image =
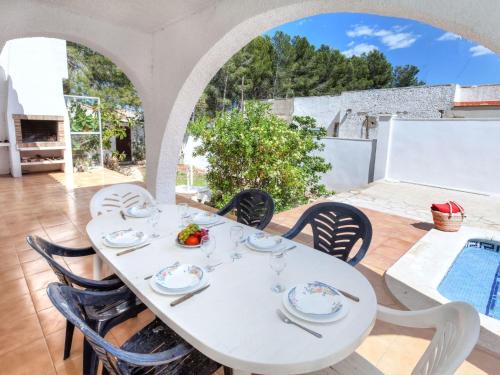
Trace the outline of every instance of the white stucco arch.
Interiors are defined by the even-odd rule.
[[[184,68],[188,73],[179,87],[177,95],[171,99],[171,103],[163,103],[167,120],[166,125],[155,124],[166,128],[160,138],[157,132],[156,142],[160,142],[156,160],[148,160],[149,186],[154,187],[158,199],[162,201],[173,202],[175,198],[175,179],[176,165],[184,132],[193,108],[204,89],[216,72],[230,57],[254,38],[269,29],[294,20],[318,14],[345,12],[368,13],[416,20],[456,33],[485,46],[496,52],[500,52],[500,31],[496,26],[495,15],[500,14],[500,4],[490,1],[472,6],[468,0],[445,0],[437,2],[433,0],[408,1],[402,0],[384,0],[380,1],[366,0],[321,0],[299,1],[276,0],[265,2],[237,1],[222,1],[216,12],[226,16],[223,26],[217,25],[217,14],[207,15],[198,15],[198,22],[206,22],[207,18],[214,23],[211,30],[200,30],[197,42],[200,47],[198,51],[190,51],[189,55],[179,55],[183,65],[192,62],[192,69]],[[194,23],[191,18],[184,26],[187,31]],[[182,28],[184,23],[178,23],[175,28]],[[163,84],[161,78],[157,83]]]

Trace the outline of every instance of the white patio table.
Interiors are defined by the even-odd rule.
[[[299,328],[282,323],[275,312],[279,307],[283,312],[282,295],[272,292],[270,288],[276,276],[269,266],[269,255],[245,249],[242,258],[233,262],[229,256],[232,246],[229,237],[230,226],[238,224],[231,220],[222,218],[226,223],[211,228],[210,233],[216,237],[217,245],[214,263],[225,262],[208,275],[211,287],[173,308],[169,303],[176,298],[158,294],[153,291],[145,277],[176,261],[205,266],[206,259],[199,249],[188,249],[178,246],[175,241],[179,226],[180,218],[175,205],[160,205],[162,212],[158,227],[161,237],[152,241],[151,245],[125,255],[117,256],[119,250],[106,247],[102,242],[102,235],[116,230],[132,228],[151,234],[151,228],[146,219],[121,218],[118,214],[101,215],[87,224],[87,232],[98,254],[125,283],[158,317],[195,348],[217,362],[234,369],[235,374],[257,373],[262,374],[296,374],[319,370],[335,364],[355,351],[372,329],[376,315],[376,296],[368,280],[356,269],[344,262],[299,243],[285,240],[298,246],[287,253],[287,266],[280,279],[288,287],[307,281],[323,281],[359,297],[358,303],[349,300],[349,313],[342,320],[329,324],[316,324],[304,322],[289,315],[294,320],[322,334],[324,338],[317,338]],[[245,236],[256,230],[245,226]]]

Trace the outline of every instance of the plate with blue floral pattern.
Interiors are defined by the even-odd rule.
[[[297,285],[286,291],[283,297],[283,303],[288,312],[306,321],[322,323],[331,322],[341,319],[348,313],[348,303],[343,295],[340,294],[336,289],[325,283],[317,281],[314,281]]]

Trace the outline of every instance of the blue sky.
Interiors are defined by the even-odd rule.
[[[323,43],[341,51],[346,55],[359,54],[375,48],[383,52],[393,65],[413,64],[419,67],[420,71],[419,78],[430,84],[458,83],[464,85],[469,85],[491,83],[500,83],[500,56],[492,52],[485,47],[456,35],[420,22],[410,20],[364,14],[342,13],[337,13],[309,17],[280,26],[265,33],[272,36],[278,30],[285,32],[293,36],[298,35],[307,37],[311,43],[318,47]]]

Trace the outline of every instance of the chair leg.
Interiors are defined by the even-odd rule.
[[[226,366],[223,367],[224,371],[224,375],[233,375],[233,369]]]
[[[63,359],[66,360],[70,355],[74,330],[74,326],[71,322],[67,321],[66,324],[65,342]]]
[[[87,341],[88,340],[84,340],[83,355],[83,375],[97,375],[98,367],[99,362],[95,353],[91,346]]]

